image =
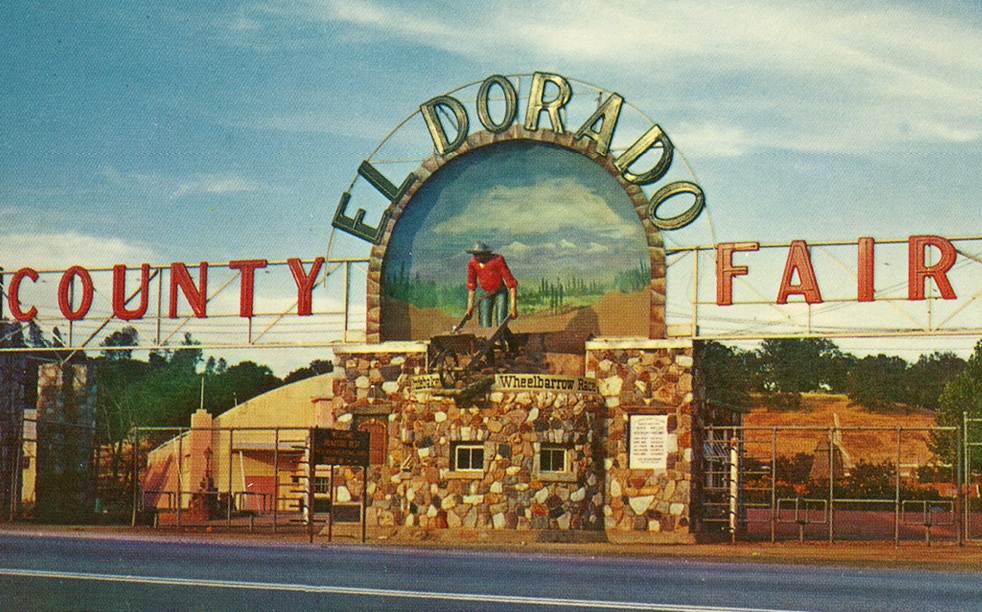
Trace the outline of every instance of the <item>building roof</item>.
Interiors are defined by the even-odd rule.
[[[248,427],[282,427],[309,428],[318,425],[318,404],[329,402],[333,396],[333,372],[309,378],[277,388],[240,404],[230,409],[214,418],[213,427],[217,428]]]

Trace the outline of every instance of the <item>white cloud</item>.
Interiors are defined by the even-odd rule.
[[[102,177],[114,188],[125,191],[133,191],[150,198],[176,199],[189,195],[202,194],[223,195],[261,191],[264,187],[260,183],[239,175],[228,173],[219,174],[213,173],[196,173],[189,176],[169,175],[157,173],[120,173],[112,166],[105,166],[101,168]]]
[[[261,187],[258,183],[242,177],[234,175],[198,174],[179,183],[171,194],[173,200],[191,194],[203,194],[224,195],[232,193],[251,192],[259,191]]]
[[[10,234],[0,237],[0,244],[3,244],[3,267],[8,270],[15,270],[24,267],[31,267],[37,270],[63,270],[73,265],[83,265],[88,268],[106,268],[121,263],[136,267],[143,263],[155,263],[155,255],[153,250],[145,245],[135,244],[116,238],[107,238],[68,232],[66,233],[46,233]]]
[[[496,227],[503,233],[518,236],[529,234],[531,228],[557,230],[564,227],[578,228],[583,227],[610,238],[622,238],[636,234],[637,227],[626,222],[610,209],[606,201],[571,176],[541,181],[532,185],[519,187],[496,186],[476,195],[464,208],[460,214],[434,227],[433,232],[439,234],[462,234],[485,230],[487,218],[497,219]]]
[[[547,242],[531,246],[517,241],[501,247],[498,251],[507,257],[510,262],[533,262],[545,259],[553,259],[559,256],[566,257],[582,257],[584,262],[596,262],[598,257],[608,256],[612,251],[612,247],[594,242],[581,245],[563,239],[559,243],[553,242]]]
[[[431,48],[479,63],[544,69],[564,65],[567,76],[594,80],[594,74],[603,74],[601,86],[629,88],[650,99],[633,101],[648,109],[664,108],[689,116],[692,134],[711,154],[733,155],[767,146],[815,151],[858,151],[894,148],[897,142],[959,143],[979,140],[982,129],[982,32],[975,24],[925,6],[883,3],[801,2],[786,4],[763,2],[660,2],[654,11],[649,2],[577,0],[551,4],[547,10],[531,2],[498,2],[491,11],[484,5],[412,4],[365,0],[325,0],[279,6],[300,17],[349,28],[350,37],[367,35]]]
[[[713,122],[704,122],[697,125],[689,124],[683,124],[673,130],[671,136],[673,143],[681,147],[682,151],[696,151],[703,155],[726,156],[743,155],[757,143],[750,142],[750,136],[745,129],[739,126],[729,125]]]

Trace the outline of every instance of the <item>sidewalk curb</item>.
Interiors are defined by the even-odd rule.
[[[489,540],[453,542],[404,538],[394,539],[370,539],[363,545],[360,538],[336,537],[329,542],[326,537],[316,536],[311,544],[307,529],[281,529],[275,534],[269,531],[247,532],[215,528],[152,529],[147,527],[39,525],[8,524],[0,526],[0,535],[55,537],[101,538],[133,541],[199,543],[217,543],[234,546],[331,547],[363,546],[408,551],[413,549],[510,554],[591,557],[628,557],[638,559],[674,559],[684,563],[715,562],[821,566],[907,570],[982,572],[982,546],[947,544],[929,546],[913,543],[896,545],[892,542],[812,542],[681,544],[625,544],[577,542],[562,543],[542,542],[496,542]]]

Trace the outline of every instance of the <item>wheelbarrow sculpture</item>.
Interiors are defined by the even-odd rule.
[[[428,372],[437,374],[444,390],[456,390],[457,394],[475,393],[493,382],[495,373],[506,364],[509,352],[508,340],[511,334],[508,329],[509,319],[504,320],[488,338],[459,332],[470,317],[465,316],[453,329],[450,334],[440,335],[432,337],[430,343],[430,359]]]

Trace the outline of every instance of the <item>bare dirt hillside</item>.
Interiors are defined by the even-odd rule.
[[[926,465],[935,457],[928,447],[930,436],[929,428],[934,425],[934,414],[930,411],[915,409],[898,409],[887,412],[871,412],[861,406],[853,405],[845,395],[804,394],[801,410],[776,410],[758,406],[743,418],[747,427],[760,427],[764,429],[748,433],[747,453],[760,458],[770,458],[773,427],[805,427],[814,429],[795,431],[777,430],[777,451],[779,455],[793,456],[799,453],[813,453],[821,440],[827,440],[838,415],[841,445],[854,463],[863,460],[874,463],[890,462],[897,463],[899,427],[900,451],[900,464]]]

